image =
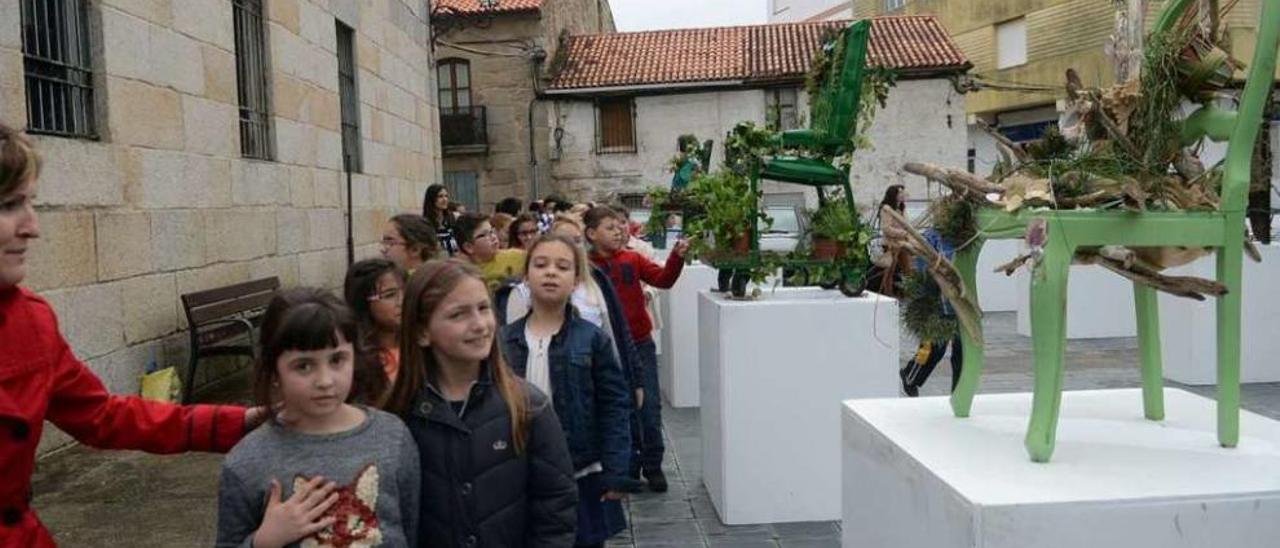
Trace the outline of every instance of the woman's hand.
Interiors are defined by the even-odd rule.
[[[253,535],[252,547],[257,548],[278,548],[299,540],[331,526],[335,520],[332,516],[322,517],[337,500],[339,496],[333,492],[337,485],[320,477],[316,477],[299,487],[288,500],[281,501],[281,487],[279,482],[273,478],[267,500],[267,505],[262,524]]]
[[[688,241],[684,239],[680,239],[673,245],[671,253],[679,257],[683,258],[685,254],[689,247]]]
[[[644,402],[645,392],[643,388],[636,388],[635,393],[636,409],[641,409]]]
[[[616,501],[623,500],[626,496],[626,494],[620,491],[608,490],[601,497],[601,501]]]

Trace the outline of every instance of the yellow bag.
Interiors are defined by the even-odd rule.
[[[141,396],[146,399],[167,402],[181,402],[182,382],[176,367],[170,366],[143,375],[141,385]]]

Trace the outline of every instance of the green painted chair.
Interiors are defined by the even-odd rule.
[[[773,157],[751,168],[750,193],[758,193],[761,179],[815,187],[820,203],[827,200],[826,187],[843,188],[843,200],[856,219],[857,213],[849,181],[849,167],[835,164],[835,158],[853,151],[852,138],[855,134],[872,24],[868,18],[850,25],[842,34],[843,42],[840,46],[844,52],[840,66],[832,68],[810,108],[810,125],[808,129],[786,131],[776,134],[775,142],[784,148],[798,151],[798,155]],[[750,235],[750,252],[746,258],[716,261],[715,266],[724,269],[750,269],[761,264],[758,227],[752,225]],[[864,265],[842,265],[839,277],[834,283],[845,295],[854,296],[862,292]],[[802,268],[830,264],[831,260],[796,260],[785,261],[784,267]],[[746,286],[746,277],[737,277],[734,282],[734,295]]]
[[[1219,210],[1214,212],[1142,212],[1070,210],[1025,210],[1010,214],[993,208],[978,211],[979,236],[974,244],[957,253],[955,263],[973,300],[977,302],[976,267],[983,239],[1022,239],[1031,220],[1044,219],[1048,228],[1042,259],[1032,272],[1031,297],[1034,379],[1033,406],[1024,445],[1033,461],[1047,462],[1053,454],[1063,383],[1068,272],[1078,247],[1111,245],[1217,247],[1217,278],[1229,291],[1217,301],[1217,439],[1222,447],[1235,447],[1239,440],[1241,283],[1245,205],[1253,151],[1273,85],[1280,34],[1280,0],[1265,0],[1254,56],[1237,113],[1203,107],[1184,123],[1184,145],[1207,137],[1215,141],[1229,140]],[[1145,418],[1162,421],[1164,414],[1157,292],[1149,286],[1134,284]],[[965,351],[961,377],[950,401],[955,416],[968,417],[984,363],[984,349],[966,333],[961,333]],[[1155,32],[1168,32],[1193,0],[1173,0],[1155,25]]]

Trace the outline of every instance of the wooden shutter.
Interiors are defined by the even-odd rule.
[[[598,104],[599,116],[600,152],[634,152],[636,148],[634,128],[634,121],[631,98],[612,99],[602,99]]]

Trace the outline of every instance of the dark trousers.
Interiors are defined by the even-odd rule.
[[[948,342],[934,343],[930,341],[922,341],[915,356],[908,362],[904,376],[904,385],[918,388],[924,385],[927,380],[946,353],[948,346]],[[950,341],[951,351],[950,361],[952,369],[952,375],[951,390],[954,391],[961,374],[963,359],[963,349],[960,337],[957,337]]]
[[[639,412],[638,443],[633,443],[637,454],[632,464],[633,468],[642,468],[646,470],[660,469],[665,451],[663,436],[661,414],[661,396],[655,342],[650,338],[635,344],[640,363],[644,393],[644,400]]]

